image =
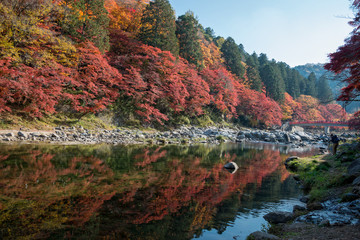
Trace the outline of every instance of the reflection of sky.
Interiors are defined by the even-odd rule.
[[[201,237],[195,239],[213,240],[230,239],[234,239],[239,240],[246,239],[247,236],[253,232],[261,230],[263,226],[267,226],[267,221],[262,217],[266,214],[273,211],[292,211],[294,205],[304,205],[297,199],[292,198],[290,199],[285,199],[275,203],[271,202],[265,203],[259,208],[252,209],[250,212],[246,211],[246,213],[240,211],[234,223],[231,223],[221,235],[219,235],[216,229],[208,231],[204,231]]]

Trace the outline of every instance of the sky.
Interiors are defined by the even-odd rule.
[[[324,63],[328,62],[328,54],[336,51],[338,47],[344,44],[344,40],[348,37],[353,28],[347,24],[354,15],[350,8],[351,0],[220,0],[169,0],[177,16],[184,15],[188,10],[192,11],[204,28],[209,27],[213,29],[216,36],[231,37],[235,40],[237,44],[243,44],[245,51],[251,54],[255,51],[257,54],[265,53],[269,59],[274,59],[279,62],[284,62],[292,67],[309,63]]]

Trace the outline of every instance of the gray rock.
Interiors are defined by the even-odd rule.
[[[273,212],[272,212],[265,215],[264,218],[267,221],[274,224],[283,223],[285,223],[291,221],[293,218],[293,213],[289,212],[277,211]]]
[[[309,201],[309,197],[308,196],[304,196],[300,198],[300,201],[304,203],[308,203]]]
[[[354,180],[352,184],[356,186],[356,185],[360,185],[360,176],[358,177]]]
[[[284,137],[285,142],[291,142],[291,139],[288,133],[286,133],[285,132]]]
[[[357,159],[351,163],[348,167],[347,171],[349,175],[360,176],[360,159]]]
[[[14,134],[12,133],[6,133],[5,136],[8,137],[14,137]]]
[[[322,210],[324,207],[321,203],[317,202],[312,202],[314,203],[307,203],[307,209],[310,211],[318,210]]]
[[[226,163],[224,166],[224,168],[231,169],[238,169],[238,165],[234,162],[228,162],[230,163]]]
[[[59,138],[59,136],[57,134],[53,133],[52,133],[50,137],[53,138]]]
[[[279,240],[280,238],[274,235],[260,231],[256,231],[258,232],[251,233],[248,238],[250,239],[259,240]]]
[[[295,205],[293,208],[293,212],[300,211],[304,211],[307,209],[304,207],[299,205]]]
[[[28,133],[20,131],[18,133],[19,138],[20,137],[28,138],[26,137],[28,137]]]

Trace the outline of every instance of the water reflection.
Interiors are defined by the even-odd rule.
[[[118,239],[190,239],[208,234],[212,236],[222,234],[228,229],[235,228],[241,233],[243,227],[235,224],[239,216],[255,209],[259,209],[268,202],[275,202],[299,193],[288,178],[289,174],[281,163],[291,152],[283,146],[265,145],[254,145],[222,144],[217,146],[202,145],[196,146],[118,146],[100,145],[94,146],[0,145],[0,237],[4,239],[24,238],[67,239],[89,238]],[[231,161],[236,163],[240,168],[232,175],[223,168],[224,164]]]

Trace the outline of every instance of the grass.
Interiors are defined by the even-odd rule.
[[[58,114],[44,117],[40,119],[36,118],[30,119],[15,115],[10,115],[8,114],[1,117],[0,122],[0,129],[21,129],[44,130],[51,130],[57,126],[78,127],[82,127],[88,129],[95,129],[97,128],[108,129],[108,130],[117,128],[111,122],[111,116],[105,116],[107,115],[100,116],[96,116],[93,114],[89,114],[79,119],[74,117],[70,117],[62,114]]]
[[[339,152],[343,152],[342,154],[334,155],[319,155],[311,157],[297,159],[292,161],[288,165],[290,170],[297,173],[302,181],[305,188],[308,192],[310,197],[310,201],[312,202],[325,200],[333,194],[334,190],[338,188],[344,188],[348,184],[348,180],[346,174],[347,164],[341,162],[341,156],[347,156],[353,158],[356,152],[351,149],[348,149],[344,146],[339,148]]]

